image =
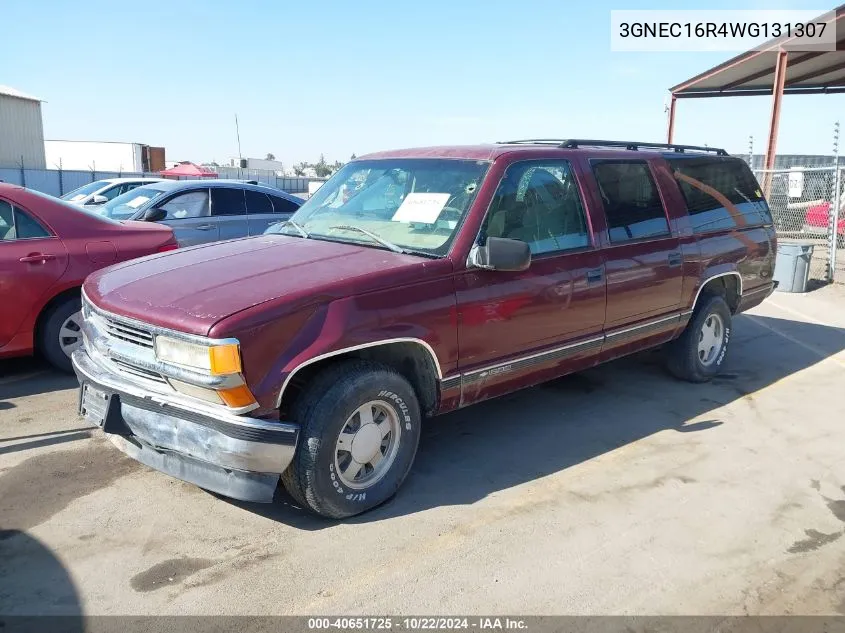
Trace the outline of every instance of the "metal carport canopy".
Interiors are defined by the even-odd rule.
[[[836,51],[812,50],[807,47],[800,51],[789,50],[789,43],[792,38],[783,37],[768,41],[759,48],[739,55],[671,88],[671,100],[667,135],[669,144],[673,142],[676,105],[677,99],[737,96],[773,95],[772,108],[764,168],[771,169],[774,164],[781,101],[784,94],[820,94],[845,92],[845,29],[841,25],[845,24],[845,5],[841,5],[834,10],[826,14],[828,27],[836,28]]]

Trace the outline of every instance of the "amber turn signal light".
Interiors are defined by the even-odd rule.
[[[223,345],[209,347],[209,360],[211,373],[215,375],[236,374],[241,372],[241,364],[238,344],[227,344]]]
[[[239,408],[251,405],[256,402],[255,398],[246,385],[242,385],[232,388],[219,390],[217,393],[227,406],[234,408]]]

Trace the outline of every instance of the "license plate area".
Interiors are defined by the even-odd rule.
[[[111,401],[111,395],[94,387],[87,383],[81,386],[80,409],[79,413],[90,423],[100,427],[104,427],[108,414]]]

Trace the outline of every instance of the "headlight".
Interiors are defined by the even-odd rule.
[[[185,341],[165,336],[155,336],[155,352],[158,360],[188,367],[207,371],[213,375],[232,374],[240,373],[241,367],[239,348],[237,343],[217,345],[204,345]]]

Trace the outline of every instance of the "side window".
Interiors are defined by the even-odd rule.
[[[160,207],[167,212],[166,220],[185,219],[203,217],[209,215],[209,202],[207,189],[188,192],[178,195],[171,199]]]
[[[298,205],[294,202],[277,196],[271,196],[274,210],[275,213],[288,214],[296,213],[300,205]]]
[[[22,239],[29,239],[51,237],[49,231],[44,227],[40,223],[27,213],[3,200],[0,200],[0,241],[10,241]]]
[[[627,161],[602,161],[593,163],[593,169],[604,206],[611,243],[619,243],[639,239],[666,235],[670,234],[669,225],[655,183],[645,162]]]
[[[482,241],[489,237],[498,237],[521,240],[527,242],[533,255],[582,248],[591,245],[584,209],[575,179],[568,161],[524,161],[509,166],[493,198],[482,232]]]
[[[121,186],[119,195],[122,195],[124,193],[128,192],[138,187],[138,186],[143,183],[125,183]]]
[[[98,194],[107,198],[107,200],[111,200],[125,191],[122,185],[117,184],[103,191]]]
[[[685,200],[693,229],[696,233],[748,225],[770,224],[772,220],[768,206],[759,186],[747,165],[738,159],[705,156],[667,159]]]
[[[215,216],[221,216],[242,215],[246,214],[245,198],[243,189],[235,188],[216,187],[211,189],[212,194],[212,214]]]
[[[17,239],[29,239],[51,237],[50,233],[34,218],[15,206],[14,213],[16,235]]]
[[[16,233],[15,229],[13,208],[10,203],[0,199],[0,241],[11,241],[16,239]]]
[[[267,195],[263,193],[250,190],[244,190],[247,212],[251,214],[273,214],[273,207],[272,203]]]

